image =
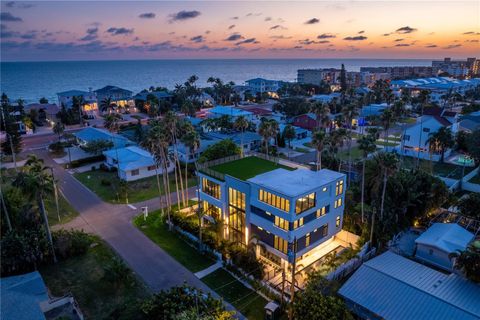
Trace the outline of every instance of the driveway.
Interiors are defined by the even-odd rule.
[[[78,218],[60,227],[80,229],[96,234],[106,241],[124,260],[137,275],[141,277],[151,290],[155,292],[186,283],[218,297],[218,295],[202,282],[196,276],[154,243],[132,224],[131,219],[140,213],[140,207],[148,205],[151,211],[160,208],[159,198],[132,205],[137,208],[135,209],[127,205],[115,205],[104,202],[63,168],[50,159],[48,152],[41,150],[34,152],[44,160],[46,165],[53,167],[56,180],[60,181],[59,186],[60,191],[69,202],[80,214]],[[189,188],[189,195],[194,196],[195,188]],[[176,195],[171,198],[176,200]],[[233,308],[228,305],[229,310]],[[244,317],[239,314],[239,318]]]

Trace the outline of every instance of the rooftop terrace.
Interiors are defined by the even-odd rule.
[[[287,170],[294,170],[296,169],[254,156],[250,156],[223,163],[209,167],[209,169],[217,172],[223,174],[229,175],[233,177],[237,178],[241,180],[247,180],[258,175],[275,170],[281,168]]]

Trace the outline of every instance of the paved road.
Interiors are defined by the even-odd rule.
[[[48,152],[37,149],[36,154],[45,160],[45,164],[54,168],[55,179],[59,182],[59,189],[72,206],[80,213],[80,217],[61,227],[80,229],[96,234],[106,241],[145,282],[154,292],[186,283],[218,297],[216,293],[211,290],[191,272],[155,244],[133,225],[131,221],[132,217],[140,213],[140,207],[147,204],[152,211],[160,207],[158,198],[149,200],[138,204],[133,204],[138,210],[133,209],[127,205],[115,205],[104,202],[48,156]],[[189,188],[189,194],[192,198],[195,192],[194,188]],[[171,198],[175,201],[176,195]],[[228,309],[233,309],[229,304]],[[244,317],[239,314],[239,319]]]

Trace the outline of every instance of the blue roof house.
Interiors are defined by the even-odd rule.
[[[87,127],[77,132],[73,133],[76,138],[78,143],[82,146],[86,146],[89,142],[101,140],[104,140],[113,142],[115,147],[119,148],[135,144],[126,138],[118,134],[112,133],[106,130],[92,127]]]
[[[217,106],[208,110],[211,116],[217,118],[226,115],[230,117],[232,121],[241,116],[245,117],[247,120],[252,121],[254,117],[254,113],[231,106]]]
[[[135,146],[130,146],[128,147],[108,150],[103,152],[106,158],[105,163],[109,168],[118,168],[118,177],[125,181],[132,181],[156,175],[157,169],[154,157],[147,151]],[[161,169],[158,169],[158,172],[161,173]]]

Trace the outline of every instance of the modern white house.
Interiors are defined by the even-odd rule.
[[[389,251],[388,251],[364,263],[360,267],[346,282],[340,289],[338,293],[346,302],[348,308],[361,319],[418,320],[432,319],[459,320],[480,320],[480,286],[454,273],[448,274],[434,269]]]
[[[244,158],[237,157],[206,164],[200,167],[199,174],[201,182],[200,197],[204,210],[208,215],[207,219],[225,221],[224,238],[244,246],[252,242],[256,244],[256,253],[258,258],[267,259],[272,264],[285,269],[296,259],[297,265],[306,267],[312,264],[322,256],[339,247],[334,239],[341,230],[343,221],[345,186],[345,174],[325,169],[316,172],[299,166],[288,166],[253,156]]]
[[[435,223],[430,227],[415,240],[415,257],[427,263],[452,272],[456,260],[448,255],[456,252],[465,250],[470,242],[474,239],[474,235],[470,232],[455,223]]]
[[[207,111],[210,117],[217,118],[226,115],[230,117],[232,121],[235,121],[235,119],[241,116],[245,117],[246,119],[250,121],[254,120],[254,113],[238,108],[231,106],[217,106],[212,108]]]
[[[428,140],[432,134],[436,132],[443,127],[451,128],[453,133],[455,132],[455,126],[444,117],[438,116],[423,116],[418,118],[416,124],[404,130],[402,141],[399,152],[404,155],[435,161],[439,161],[442,156],[438,153],[430,153]],[[445,158],[450,155],[451,150],[450,149],[445,152]]]
[[[108,85],[100,89],[95,90],[96,97],[99,104],[106,99],[110,99],[112,103],[119,107],[123,108],[130,111],[134,112],[136,111],[133,97],[133,93],[132,91],[115,86]]]
[[[118,168],[118,177],[123,180],[128,181],[132,181],[156,175],[156,163],[153,156],[147,151],[136,146],[124,147],[126,148],[111,149],[103,152],[105,158],[105,164],[110,168]],[[159,168],[157,172],[162,172]]]

